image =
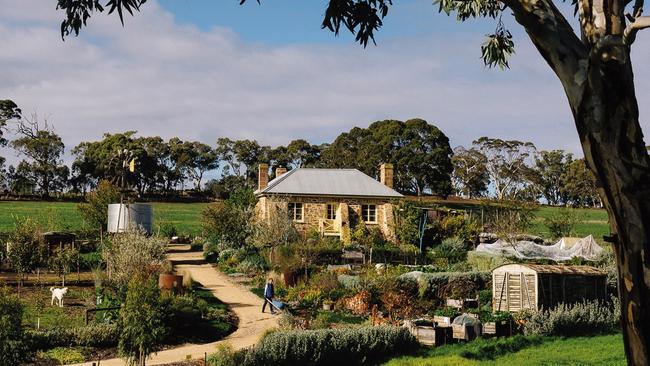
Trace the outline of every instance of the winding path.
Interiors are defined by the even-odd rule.
[[[268,313],[261,313],[262,300],[250,291],[239,284],[234,283],[229,277],[218,271],[209,264],[205,264],[201,252],[170,252],[167,258],[176,263],[174,267],[179,273],[188,272],[194,281],[198,282],[205,288],[211,291],[218,299],[227,304],[239,319],[237,330],[222,340],[206,344],[188,344],[175,348],[162,351],[150,357],[147,361],[147,365],[157,365],[171,363],[186,360],[190,355],[192,359],[203,359],[205,354],[213,353],[217,345],[223,343],[228,343],[235,349],[245,348],[254,345],[267,330],[277,327],[277,317],[273,316]],[[120,366],[125,365],[125,361],[119,359],[102,360],[99,366]],[[93,362],[87,362],[76,366],[90,366]]]

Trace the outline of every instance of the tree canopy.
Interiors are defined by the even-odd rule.
[[[41,125],[35,115],[30,119],[26,119],[20,122],[18,128],[19,137],[11,142],[11,146],[23,155],[29,160],[23,161],[19,164],[19,171],[37,184],[44,195],[49,196],[50,191],[66,185],[69,173],[68,167],[63,164],[62,155],[64,154],[65,146],[60,136],[45,122]]]
[[[395,188],[400,191],[413,194],[431,193],[445,196],[451,193],[451,177],[452,168],[451,159],[452,151],[450,147],[448,137],[436,127],[421,119],[412,119],[404,122],[395,120],[379,121],[371,124],[367,129],[356,127],[346,133],[342,133],[337,139],[322,152],[322,166],[333,168],[356,168],[371,176],[378,176],[378,170],[381,163],[392,163],[395,168],[394,173]]]

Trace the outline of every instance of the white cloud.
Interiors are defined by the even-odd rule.
[[[365,50],[355,44],[270,46],[243,42],[231,30],[220,28],[203,31],[191,26],[176,24],[173,16],[152,1],[141,14],[127,20],[126,28],[122,29],[116,17],[97,16],[79,38],[70,37],[62,43],[59,32],[60,14],[43,6],[41,0],[0,0],[0,8],[10,10],[0,16],[0,37],[3,41],[3,50],[0,54],[0,97],[13,99],[27,112],[34,110],[48,115],[69,148],[84,140],[97,140],[105,132],[137,130],[143,135],[177,136],[213,144],[218,137],[253,138],[265,144],[282,144],[300,136],[316,143],[327,141],[356,125],[363,126],[377,119],[422,117],[440,127],[452,140],[452,145],[465,144],[482,135],[529,140],[544,148],[563,148],[579,152],[578,140],[561,86],[527,39],[519,37],[517,52],[510,71],[485,70],[478,56],[483,33],[453,33],[407,40],[393,39]],[[641,35],[634,56],[637,61],[638,96],[643,118],[647,113],[650,69],[638,61],[650,59],[650,42]]]

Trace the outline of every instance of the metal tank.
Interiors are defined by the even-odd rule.
[[[153,220],[153,207],[149,204],[133,203],[135,204],[108,204],[108,225],[107,232],[114,233],[123,232],[139,228],[143,230],[148,234],[152,234]]]

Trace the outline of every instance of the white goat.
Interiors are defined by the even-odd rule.
[[[67,287],[61,288],[56,288],[52,287],[51,286],[50,290],[51,294],[52,292],[51,305],[54,305],[55,298],[57,300],[59,307],[63,307],[63,298],[66,293],[67,293],[68,289]]]

